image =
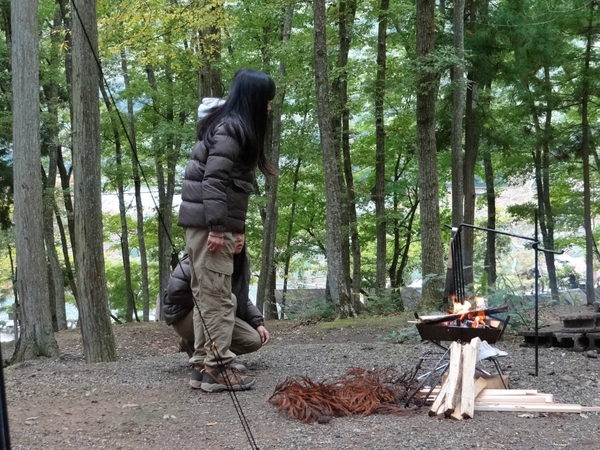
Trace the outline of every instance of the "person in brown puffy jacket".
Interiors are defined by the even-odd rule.
[[[232,275],[232,293],[237,304],[235,322],[230,349],[237,355],[247,354],[258,350],[269,342],[270,336],[264,325],[264,318],[258,309],[249,298],[249,284],[250,280],[249,259],[246,253],[244,233],[237,236],[234,260],[234,271]],[[171,275],[164,295],[163,306],[164,317],[167,325],[171,325],[181,338],[180,349],[186,352],[190,358],[194,355],[194,337],[193,317],[194,301],[190,283],[190,267],[188,258],[186,254],[175,267]],[[202,373],[192,366],[190,386],[195,389],[201,389]],[[248,370],[241,364],[235,363],[235,368],[244,373]]]
[[[195,350],[189,362],[202,376],[201,389],[207,392],[250,389],[255,383],[254,378],[239,372],[234,365],[235,353],[230,349],[235,323],[236,303],[231,295],[235,244],[238,234],[244,234],[249,195],[252,191],[256,167],[266,174],[276,174],[267,163],[264,149],[270,101],[275,97],[275,85],[272,79],[262,72],[245,68],[237,71],[232,81],[225,102],[209,110],[208,114],[196,123],[197,140],[185,170],[178,224],[183,227],[190,267],[190,285],[198,307],[193,310]]]

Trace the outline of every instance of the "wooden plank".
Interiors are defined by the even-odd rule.
[[[553,394],[542,394],[540,395],[518,396],[492,396],[478,397],[477,400],[478,403],[494,404],[525,404],[548,403],[553,403]]]
[[[482,396],[487,395],[499,396],[504,395],[510,396],[525,395],[534,395],[538,394],[538,390],[514,389],[495,389],[485,388],[481,393]]]
[[[573,404],[559,404],[555,403],[533,404],[524,405],[506,404],[498,404],[479,403],[475,402],[475,411],[486,411],[509,412],[558,412],[581,413],[583,409],[581,405]]]
[[[600,407],[588,407],[582,406],[582,408],[581,408],[583,412],[600,412]]]

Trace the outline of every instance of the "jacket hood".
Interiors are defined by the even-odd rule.
[[[202,119],[202,118],[206,117],[211,110],[220,106],[224,104],[226,100],[219,98],[203,98],[201,103],[198,108],[198,119]]]

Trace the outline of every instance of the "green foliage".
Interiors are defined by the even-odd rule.
[[[137,162],[117,116],[102,109],[102,172],[105,197],[115,194],[118,179],[129,193],[133,190],[133,168],[140,169],[143,187],[153,190],[152,202],[144,197],[145,241],[152,264],[158,258],[158,187],[166,190],[167,177],[174,177],[177,195],[186,161],[195,140],[194,126],[199,93],[199,72],[209,61],[226,86],[237,69],[246,66],[266,71],[275,79],[279,92],[285,92],[280,147],[276,260],[281,281],[284,261],[290,258],[290,277],[299,278],[328,271],[325,258],[326,228],[325,184],[314,93],[312,8],[309,2],[295,2],[290,41],[281,43],[282,22],[290,0],[249,0],[242,2],[148,0],[144,2],[98,1],[100,55],[103,71],[130,134],[125,102],[133,101]],[[583,206],[581,199],[581,96],[585,81],[593,95],[589,107],[592,142],[598,142],[599,66],[594,63],[584,75],[582,45],[588,34],[597,42],[598,14],[593,3],[520,1],[476,4],[478,21],[467,24],[465,36],[466,66],[479,87],[475,111],[479,155],[491,155],[497,191],[511,184],[531,186],[531,195],[511,207],[498,206],[496,228],[526,227],[529,233],[537,204],[532,153],[545,141],[550,147],[551,204],[556,232],[555,250],[584,244],[581,229]],[[387,266],[407,246],[408,261],[399,279],[407,283],[420,266],[420,224],[417,203],[424,193],[418,191],[415,95],[415,3],[403,0],[391,3],[388,17],[385,104]],[[362,285],[374,287],[376,260],[376,218],[372,196],[375,180],[375,134],[374,99],[379,1],[359,0],[352,30],[351,53],[344,71],[338,67],[338,3],[330,3],[328,29],[331,77],[341,76],[348,82],[351,154],[362,261]],[[49,0],[40,1],[41,136],[45,156],[60,143],[68,165],[71,132],[65,67],[67,30],[53,20],[58,4]],[[450,223],[451,212],[446,189],[452,177],[449,153],[451,97],[449,66],[456,61],[451,48],[451,4],[436,10],[437,34],[433,65],[440,75],[436,121],[442,225]],[[12,111],[10,60],[6,19],[0,34],[0,138],[0,228],[10,228],[12,198]],[[529,281],[514,272],[524,271],[530,263],[514,256],[515,244],[501,235],[496,238],[497,261],[504,274],[490,289],[484,269],[485,233],[475,233],[474,252],[475,289],[494,297],[504,290],[517,300]],[[111,308],[122,311],[125,301],[120,252],[121,219],[112,211],[104,217]],[[260,266],[266,179],[259,174],[248,212],[247,243],[255,276]],[[403,305],[391,295],[369,299],[366,309],[377,314],[398,313]],[[131,250],[138,247],[133,201],[129,195],[127,226]],[[329,303],[312,304],[309,317],[328,318],[336,315]],[[185,248],[175,206],[171,235],[176,251]],[[118,124],[123,155],[120,166],[116,162],[113,122]],[[51,85],[58,84],[58,103],[50,105],[45,94]],[[600,216],[600,201],[592,200],[592,217]],[[552,107],[552,124],[544,124],[546,105]],[[122,63],[126,63],[130,87],[124,88]],[[597,166],[590,176],[592,187],[600,182]],[[478,181],[484,179],[483,164],[476,164]],[[482,194],[476,203],[482,212],[487,201]],[[220,42],[208,33],[210,29],[219,30]],[[443,242],[449,242],[449,230],[442,228]],[[5,15],[10,1],[0,0]],[[174,173],[164,170],[176,160]],[[593,61],[598,60],[598,48],[593,46]],[[158,288],[153,272],[151,289]],[[425,284],[434,274],[423,274]]]
[[[106,261],[106,273],[108,294],[110,309],[116,317],[124,321],[126,310],[126,293],[125,278],[123,274],[123,266],[121,262],[114,261]],[[134,320],[142,320],[142,304],[141,267],[139,259],[132,259],[131,266],[131,275],[136,314],[134,316]],[[158,285],[153,285],[150,290],[151,310],[155,307],[155,302],[158,292]],[[158,264],[153,263],[149,265],[149,279],[155,279],[158,275]]]
[[[321,321],[331,321],[335,319],[337,315],[335,306],[331,301],[314,299],[304,311],[296,315],[290,315],[290,318],[299,320],[303,323],[315,323]]]
[[[397,330],[389,332],[386,336],[382,336],[378,335],[378,337],[391,341],[398,344],[408,342],[418,342],[422,340],[415,326],[406,326]]]
[[[367,313],[377,315],[384,315],[397,314],[405,311],[405,309],[403,300],[398,290],[394,289],[385,292],[379,295],[370,295],[366,300],[364,309]]]

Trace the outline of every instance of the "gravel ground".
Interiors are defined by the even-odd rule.
[[[119,358],[115,363],[84,364],[81,352],[80,334],[76,331],[61,332],[56,336],[63,354],[58,359],[42,359],[4,368],[12,449],[251,449],[446,449],[452,447],[498,449],[600,449],[600,413],[537,413],[526,415],[508,412],[476,412],[473,419],[460,421],[428,417],[426,406],[405,417],[373,414],[365,417],[335,418],[327,424],[303,424],[280,413],[267,401],[279,383],[290,377],[304,375],[315,381],[331,380],[353,367],[372,368],[394,367],[399,373],[412,372],[423,353],[440,351],[434,344],[414,340],[398,343],[383,338],[396,327],[391,317],[386,325],[367,328],[358,326],[325,330],[315,326],[294,326],[290,323],[266,323],[272,334],[272,342],[258,352],[240,358],[257,380],[254,389],[231,396],[227,393],[208,394],[188,388],[189,371],[186,354],[178,353],[177,340],[172,329],[161,323],[117,325],[115,329]],[[600,407],[600,359],[558,348],[539,348],[539,376],[530,375],[535,371],[535,348],[521,347],[522,337],[507,335],[494,346],[509,353],[499,361],[508,375],[511,389],[533,389],[553,395],[556,402]],[[250,438],[245,434],[239,411],[248,422]],[[423,367],[433,366],[439,355],[425,360]],[[10,355],[8,346],[2,354]],[[239,408],[233,406],[236,398]]]

